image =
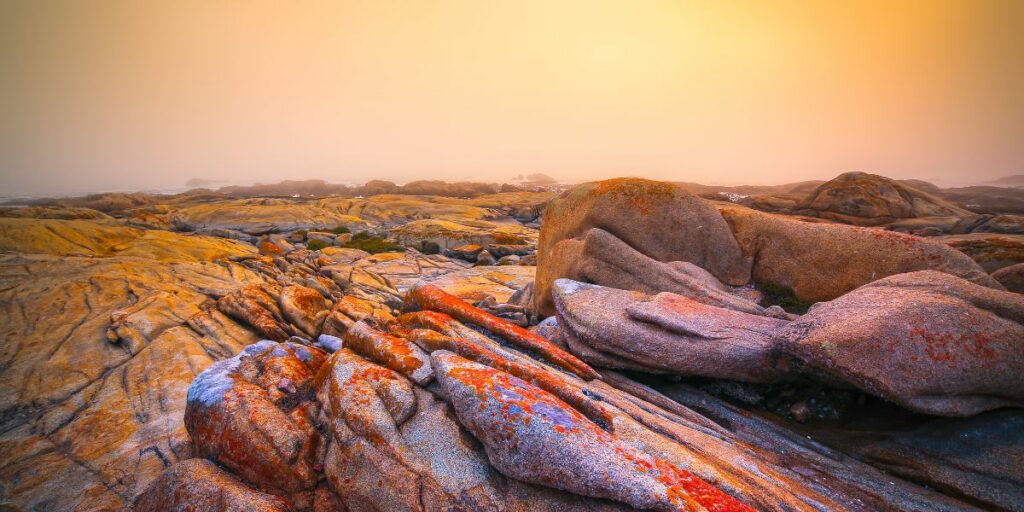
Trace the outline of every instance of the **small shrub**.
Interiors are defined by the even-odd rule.
[[[766,285],[761,287],[762,292],[766,295],[761,305],[766,307],[774,305],[778,305],[788,312],[800,315],[804,315],[815,302],[806,301],[799,299],[793,294],[792,290],[778,286]]]
[[[307,249],[311,251],[318,251],[331,245],[323,240],[313,239],[315,240],[310,240],[307,244]]]
[[[338,235],[348,233],[352,232],[350,230],[350,229],[344,226],[339,226],[330,230],[331,233]]]
[[[363,231],[353,235],[352,240],[343,245],[345,247],[359,249],[367,252],[371,254],[375,254],[385,252],[400,252],[405,250],[403,246],[387,241],[383,238],[374,236],[367,232]]]

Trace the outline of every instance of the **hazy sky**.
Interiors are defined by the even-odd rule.
[[[249,181],[319,178],[342,182],[382,178],[400,181],[423,178],[505,180],[519,173],[544,172],[569,182],[623,175],[712,183],[772,183],[829,177],[853,169],[953,183],[1024,173],[1024,1],[664,1],[390,1],[344,2],[3,0],[0,13],[0,194],[53,193],[177,186],[194,177]]]

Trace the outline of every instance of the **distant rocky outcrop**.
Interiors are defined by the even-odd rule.
[[[794,208],[794,212],[805,215],[811,215],[857,225],[872,226],[886,224],[898,219],[929,217],[967,217],[974,213],[945,200],[901,182],[877,175],[860,172],[849,172],[841,175],[820,186]]]

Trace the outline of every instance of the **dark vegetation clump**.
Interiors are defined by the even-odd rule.
[[[320,250],[326,247],[330,246],[330,244],[322,240],[315,239],[307,242],[307,249],[311,251],[315,251]]]
[[[354,234],[350,241],[343,245],[345,247],[359,249],[374,254],[385,252],[400,252],[404,250],[402,246],[373,235],[365,231]]]
[[[331,233],[341,235],[339,234],[344,234],[352,232],[347,227],[343,226],[337,226],[339,227],[332,228],[330,231]]]
[[[430,255],[437,254],[441,253],[441,248],[439,244],[435,242],[425,240],[421,242],[419,249],[421,253]]]
[[[778,305],[786,311],[790,313],[801,315],[805,314],[815,302],[801,300],[794,295],[791,290],[776,286],[766,285],[760,288],[765,297],[761,305],[767,307],[774,305]]]

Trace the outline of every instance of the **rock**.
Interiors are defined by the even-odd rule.
[[[481,220],[473,221],[462,219],[433,219],[413,220],[391,230],[391,234],[400,244],[408,246],[420,246],[424,242],[433,242],[443,249],[465,245],[487,245],[495,243],[522,244],[536,240],[536,231],[514,222],[504,223]]]
[[[102,212],[90,208],[76,207],[62,207],[30,206],[29,207],[11,208],[0,208],[0,217],[47,219],[78,220],[111,220],[112,217]]]
[[[549,293],[554,280],[571,273],[580,238],[593,228],[599,228],[613,235],[635,250],[658,262],[684,261],[692,263],[707,270],[719,280],[732,285],[744,285],[750,280],[750,261],[745,257],[722,216],[707,202],[684,191],[681,187],[668,183],[634,179],[616,179],[576,186],[555,199],[547,207],[538,248],[537,304],[534,311],[541,316],[548,316],[554,312]]]
[[[536,254],[531,254],[521,257],[520,261],[520,265],[527,266],[537,266],[537,258]]]
[[[478,254],[484,250],[483,246],[476,244],[464,244],[444,251],[446,255],[453,258],[458,258],[466,261],[475,262]]]
[[[249,245],[225,239],[202,236],[191,236],[163,231],[138,229],[85,220],[68,220],[13,218],[0,218],[0,251],[63,256],[82,256],[105,257],[118,256],[147,258],[164,263],[189,261],[193,262],[210,261],[229,257],[255,254],[254,249]]]
[[[1024,263],[1018,263],[998,270],[993,272],[992,276],[1009,291],[1017,293],[1024,293]]]
[[[182,208],[172,213],[171,222],[178,231],[193,231],[206,228],[219,228],[235,230],[254,235],[281,232],[288,232],[302,229],[325,230],[340,226],[345,226],[358,229],[369,225],[362,218],[337,211],[322,204],[297,200],[256,198],[214,202],[193,205]]]
[[[333,308],[325,321],[323,331],[332,336],[342,337],[350,326],[359,321],[365,320],[375,325],[386,325],[395,319],[391,309],[387,305],[351,296],[345,296],[334,304]]]
[[[151,484],[147,490],[139,496],[135,502],[133,510],[140,512],[169,512],[189,510],[215,512],[287,512],[293,509],[286,500],[277,496],[261,492],[247,486],[206,459],[188,459],[173,465]]]
[[[234,247],[215,240],[169,233],[167,237],[140,236],[132,242],[134,254],[161,255],[157,258],[120,255],[87,257],[21,254],[0,255],[0,337],[4,345],[0,382],[0,470],[0,508],[19,510],[118,510],[129,504],[169,465],[192,456],[191,442],[182,422],[187,388],[196,374],[217,359],[228,357],[259,338],[209,305],[217,297],[247,283],[260,282],[257,274],[234,262],[198,260],[200,256],[216,254],[209,246]],[[240,256],[252,253],[251,248],[233,253]]]
[[[311,241],[316,240],[324,243],[330,245],[334,245],[335,241],[338,236],[333,233],[328,232],[308,231],[305,237],[307,241]],[[349,239],[351,238],[351,234],[349,234]]]
[[[940,272],[922,271],[893,276],[868,284],[833,301],[816,305],[805,315],[787,325],[778,335],[783,351],[792,354],[826,374],[915,411],[935,415],[965,416],[1000,407],[1024,405],[1024,362],[1017,355],[1024,353],[1024,300],[1018,295],[977,285]]]
[[[318,337],[322,327],[332,305],[321,293],[309,287],[298,285],[284,286],[281,291],[278,303],[282,314],[290,323],[309,338],[314,339]]]
[[[816,432],[817,438],[898,477],[910,479],[954,495],[964,496],[985,509],[1013,510],[1024,502],[1024,488],[1018,484],[1024,480],[1024,466],[1005,462],[1019,459],[1024,453],[1024,411],[1017,409],[1003,409],[967,418],[936,418],[910,425],[886,426],[881,431],[860,427]]]
[[[333,245],[343,245],[348,243],[352,240],[353,236],[351,233],[343,233],[338,235],[333,238]]]
[[[799,300],[810,302],[831,300],[862,285],[890,275],[919,270],[937,270],[986,286],[997,288],[1002,287],[973,261],[964,254],[936,241],[888,231],[835,224],[810,223],[730,205],[719,205],[721,212],[728,221],[745,253],[753,257],[753,280],[760,288],[794,295]],[[842,257],[842,265],[836,265],[837,257]]]
[[[969,256],[984,269],[989,272],[993,272],[999,269],[1019,263],[1024,263],[1024,235],[988,234],[978,233],[937,237],[936,240],[960,251]]]
[[[593,365],[639,371],[720,378],[750,382],[775,382],[802,374],[829,382],[842,382],[915,411],[934,415],[965,416],[996,408],[1024,405],[1024,364],[1013,355],[1024,351],[1024,300],[1015,294],[983,287],[940,272],[924,271],[888,277],[864,286],[837,299],[814,306],[806,315],[790,322],[709,306],[679,295],[663,293],[652,296],[566,280],[557,280],[554,295],[562,337],[571,351]]]
[[[765,314],[765,309],[741,296],[735,294],[707,271],[688,262],[676,261],[665,263],[653,259],[637,251],[610,233],[598,228],[592,228],[577,239],[560,243],[566,258],[565,269],[562,273],[569,279],[622,289],[639,291],[647,293],[672,292],[687,296],[704,303],[754,314]]]
[[[547,340],[509,322],[483,312],[430,284],[420,284],[407,295],[405,310],[410,311],[425,309],[449,315],[456,320],[477,325],[512,344],[535,353],[548,361],[585,379],[592,379],[599,376],[594,370],[571,354],[552,344]]]
[[[569,349],[591,364],[611,368],[641,370],[653,373],[674,373],[755,382],[771,382],[783,377],[783,372],[776,367],[779,355],[772,338],[786,321],[709,306],[677,294],[661,293],[654,296],[560,279],[555,282],[552,292],[558,315],[558,325],[564,329]]]
[[[478,254],[476,259],[475,266],[492,266],[496,264],[496,262],[494,258],[488,251],[484,250]]]
[[[489,297],[493,297],[497,303],[502,304],[510,302],[515,293],[533,282],[535,277],[535,268],[520,266],[504,266],[500,268],[481,266],[461,270],[423,279],[423,282],[432,284],[448,293],[468,302],[475,303],[482,301]]]
[[[967,217],[975,214],[952,203],[906,184],[881,176],[860,172],[849,172],[841,175],[820,186],[794,208],[797,213],[818,216],[846,223],[865,226],[875,226],[906,218],[951,216],[956,217]]]
[[[222,297],[217,302],[217,306],[220,311],[237,320],[244,322],[266,337],[278,341],[285,341],[295,332],[286,322],[277,305],[277,300],[274,295],[280,295],[280,290],[275,287],[264,285],[250,285],[241,288]]]
[[[407,339],[397,337],[378,331],[364,322],[360,321],[348,328],[344,337],[343,346],[380,365],[404,375],[419,385],[425,385],[434,379],[428,355]]]
[[[500,258],[511,255],[520,256],[525,256],[535,252],[535,246],[522,244],[517,245],[503,244],[490,244],[487,248],[488,251],[493,257]]]
[[[520,261],[519,256],[515,255],[508,255],[500,258],[495,264],[499,266],[514,265],[518,265]]]
[[[321,334],[318,338],[314,345],[315,347],[319,348],[327,353],[333,353],[343,348],[343,341],[341,338],[327,334]]]
[[[553,395],[520,379],[445,351],[436,351],[431,357],[443,390],[463,425],[484,444],[490,464],[509,478],[564,490],[583,496],[616,500],[644,510],[682,511],[695,509],[749,511],[754,509],[703,480],[665,460],[653,457],[607,433]]]
[[[990,233],[1011,234],[1024,235],[1024,216],[1018,215],[1001,214],[1003,215],[986,216],[983,221],[977,223],[970,228],[970,233]]]
[[[184,421],[198,454],[226,467],[252,485],[293,496],[314,489],[318,477],[315,456],[320,437],[313,423],[318,412],[318,404],[312,399],[315,392],[313,378],[327,357],[320,350],[291,343],[280,344],[267,340],[248,347],[235,357],[214,363],[196,378],[189,389]],[[287,385],[279,386],[283,379],[287,379]]]

